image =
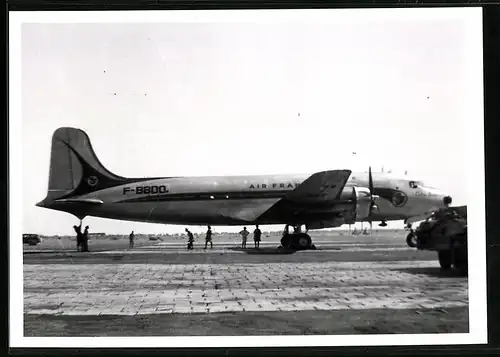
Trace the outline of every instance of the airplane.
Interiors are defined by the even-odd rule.
[[[367,172],[353,172],[348,169],[337,169],[307,174],[236,176],[174,177],[127,178],[117,175],[106,169],[96,156],[87,133],[80,129],[68,127],[56,129],[52,137],[48,192],[46,197],[35,206],[71,213],[82,221],[87,216],[162,224],[224,226],[263,225],[285,224],[294,228],[293,233],[285,233],[281,241],[282,246],[292,249],[314,249],[308,230],[337,227],[362,221],[369,222],[380,221],[382,226],[392,220],[404,220],[409,223],[444,207],[444,199],[452,200],[450,196],[417,180],[411,180],[406,176],[399,178],[389,174]],[[303,225],[306,229],[305,233],[300,230]]]

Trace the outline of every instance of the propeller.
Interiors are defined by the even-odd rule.
[[[354,222],[355,224],[356,218],[357,200],[357,196],[356,191],[354,185],[352,188],[351,201],[353,205],[353,210],[354,214],[352,218],[351,216],[352,222]]]
[[[369,183],[370,200],[370,204],[369,217],[371,216],[374,211],[378,211],[378,207],[376,204],[374,197],[374,190],[373,179],[372,175],[371,166],[369,168]]]
[[[369,172],[368,183],[370,195],[370,203],[368,215],[367,220],[368,221],[370,225],[370,229],[372,229],[372,216],[373,212],[378,211],[378,207],[376,204],[374,197],[374,189],[372,173],[371,166],[369,166]]]

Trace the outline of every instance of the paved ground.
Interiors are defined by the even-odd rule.
[[[459,333],[468,332],[468,308],[450,308],[443,309],[402,310],[398,309],[348,310],[277,312],[245,312],[206,314],[170,314],[129,316],[123,315],[106,316],[26,315],[25,320],[26,329],[25,336],[199,336],[205,335],[214,336],[283,335],[337,335],[360,334],[387,334],[402,333],[406,334],[429,333]]]
[[[468,332],[468,298],[467,279],[440,270],[435,253],[415,251],[404,247],[404,238],[382,237],[338,237],[313,237],[318,250],[289,254],[277,251],[275,241],[266,242],[260,250],[250,249],[243,251],[235,246],[237,241],[218,241],[215,249],[205,251],[201,248],[187,252],[182,241],[145,242],[133,250],[118,250],[117,242],[111,250],[97,249],[89,253],[59,252],[39,246],[24,254],[24,290],[25,334],[30,336],[173,335],[189,334],[200,335],[252,334],[391,333]]]

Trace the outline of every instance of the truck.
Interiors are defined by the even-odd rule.
[[[432,213],[428,218],[421,222],[415,230],[411,228],[406,240],[408,246],[420,250],[437,251],[439,263],[443,270],[456,269],[460,274],[466,276],[468,271],[467,234],[467,206],[459,207],[448,207]]]
[[[23,244],[36,245],[42,242],[42,240],[38,234],[29,234],[25,233],[27,234],[23,234]]]

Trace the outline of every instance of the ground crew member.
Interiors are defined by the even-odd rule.
[[[211,246],[211,250],[213,248],[212,237],[212,233],[211,226],[208,226],[208,231],[207,229],[206,236],[205,245],[204,249],[207,249],[208,242]]]
[[[82,245],[83,249],[82,250],[83,252],[87,252],[89,251],[88,246],[88,237],[89,231],[88,233],[89,227],[90,226],[86,226],[84,231],[83,234]]]
[[[255,248],[258,249],[260,245],[261,237],[261,230],[260,230],[258,225],[256,225],[256,228],[253,233],[254,235],[254,240]]]
[[[243,230],[239,232],[241,234],[242,238],[242,249],[244,249],[246,248],[247,238],[249,234],[246,227],[245,226]]]
[[[134,231],[132,231],[129,236],[129,249],[133,249],[134,247]]]
[[[77,243],[77,249],[78,253],[80,250],[81,252],[83,239],[81,229],[81,223],[80,226],[78,226],[74,225],[73,227],[77,235],[76,239]]]
[[[188,243],[187,248],[188,250],[192,250],[193,249],[194,237],[192,233],[186,228],[185,230],[188,236]]]

